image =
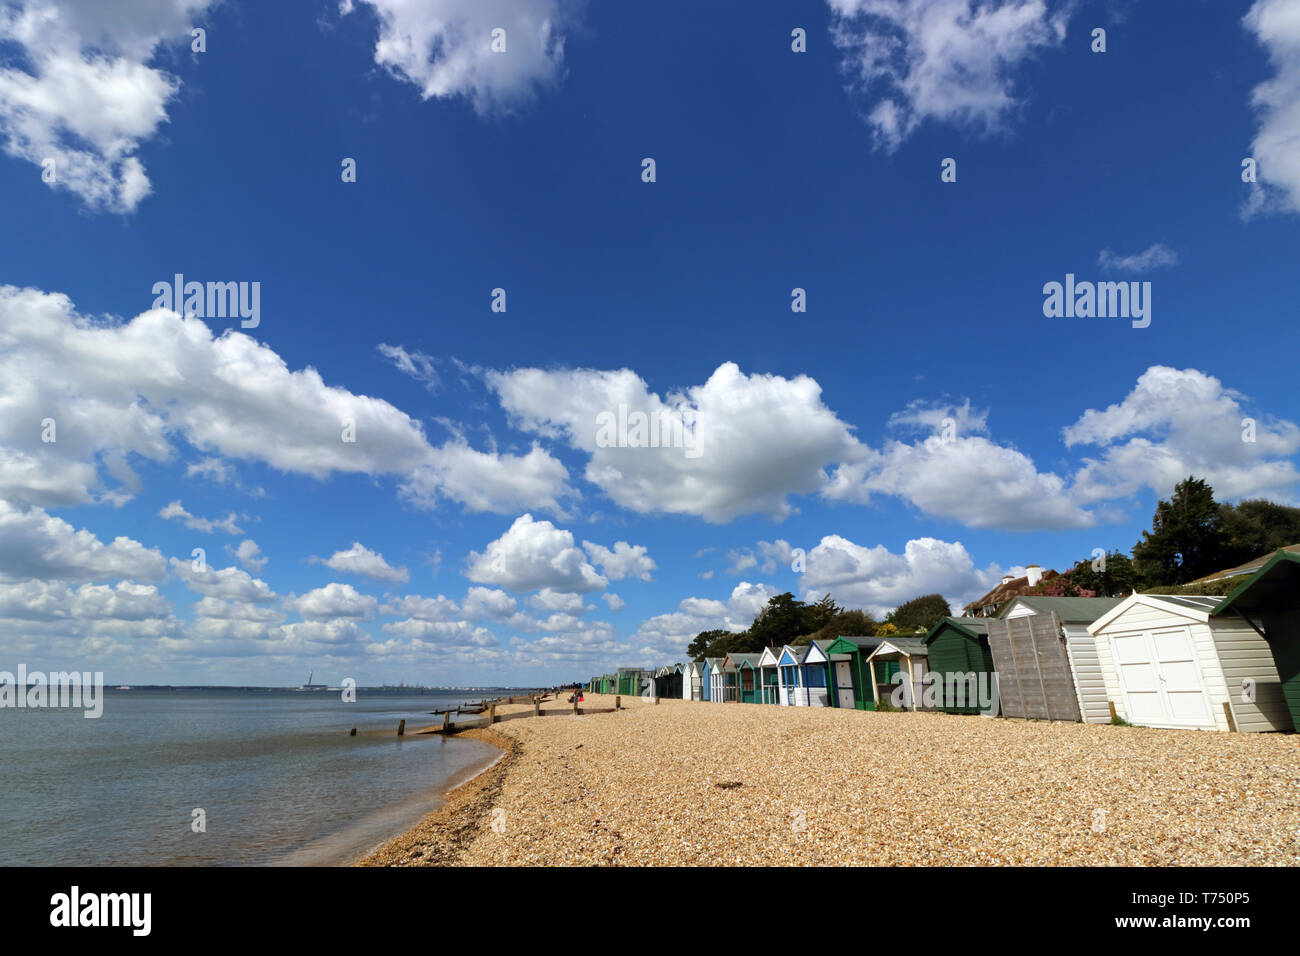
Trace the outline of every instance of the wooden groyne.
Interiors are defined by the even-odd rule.
[[[483,701],[480,707],[469,710],[463,708],[449,709],[434,712],[443,717],[441,724],[420,730],[419,734],[453,734],[464,730],[488,728],[495,723],[516,719],[549,716],[576,716],[614,712],[621,709],[621,697],[615,696],[615,707],[594,708],[581,706],[575,699],[570,709],[542,711],[541,704],[551,698],[550,694],[542,694]],[[531,703],[532,709],[509,714],[496,714],[497,706]],[[452,721],[453,712],[458,715],[468,713],[485,715],[468,720]]]

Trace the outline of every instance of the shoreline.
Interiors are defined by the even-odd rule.
[[[441,802],[412,827],[386,840],[348,865],[362,867],[405,866],[455,866],[475,835],[479,821],[490,812],[494,801],[504,785],[507,773],[521,749],[517,741],[486,728],[474,728],[459,732],[456,736],[476,739],[498,748],[500,752],[488,765],[475,769],[471,767],[450,779],[440,795]]]

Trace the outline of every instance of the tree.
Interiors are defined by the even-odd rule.
[[[1300,508],[1277,504],[1261,499],[1243,500],[1236,505],[1225,504],[1220,507],[1219,543],[1223,569],[1242,564],[1290,545],[1300,543]]]
[[[895,626],[902,635],[921,630],[927,631],[942,617],[951,616],[952,612],[946,600],[940,594],[929,594],[912,599],[899,606],[887,616],[887,622]]]
[[[1140,583],[1131,558],[1116,549],[1098,560],[1084,559],[1078,562],[1068,571],[1025,591],[1026,595],[1081,597],[1119,597],[1126,596],[1139,587]]]
[[[1141,579],[1154,585],[1181,584],[1220,569],[1222,560],[1219,549],[1220,510],[1213,496],[1213,489],[1204,481],[1191,476],[1176,485],[1171,499],[1158,501],[1151,531],[1143,531],[1143,539],[1131,550]]]
[[[732,632],[724,630],[709,630],[700,633],[693,639],[687,649],[688,659],[695,661],[706,657],[719,656],[709,652],[709,648],[721,639],[732,636]]]
[[[786,592],[769,599],[768,603],[759,613],[747,633],[746,650],[756,652],[767,646],[779,647],[793,642],[800,636],[817,629],[816,617],[838,610],[828,596],[816,605],[810,606],[794,597],[792,593]]]

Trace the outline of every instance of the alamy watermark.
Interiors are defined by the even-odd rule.
[[[927,709],[978,707],[981,714],[996,716],[1000,708],[1000,700],[997,674],[986,672],[938,672],[926,671],[916,683],[920,685],[920,708]],[[915,709],[914,703],[917,691],[906,672],[901,670],[893,676],[891,682],[897,685],[891,693],[890,703],[896,708]]]
[[[1108,281],[1102,282],[1076,281],[1073,273],[1067,273],[1064,284],[1054,281],[1046,283],[1042,289],[1044,296],[1043,315],[1050,318],[1064,317],[1071,318],[1129,318],[1133,328],[1147,328],[1151,321],[1151,281]]]
[[[688,459],[697,459],[703,454],[701,426],[698,417],[688,423],[690,413],[670,409],[649,413],[642,411],[629,412],[627,404],[619,404],[617,412],[603,411],[597,414],[595,444],[601,448],[681,448]]]
[[[83,717],[92,719],[101,717],[103,710],[103,672],[52,672],[48,674],[38,671],[28,672],[25,664],[19,664],[16,677],[12,672],[0,671],[0,707],[35,709],[83,709]]]
[[[186,316],[205,319],[241,317],[241,328],[252,329],[260,325],[260,281],[201,282],[185,280],[183,274],[176,273],[171,282],[160,281],[153,284],[151,291],[155,298],[153,308],[170,310]]]

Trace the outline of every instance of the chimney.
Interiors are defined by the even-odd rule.
[[[1015,579],[1014,575],[1007,574],[1002,577],[1001,583],[1004,585],[1010,582]]]
[[[1042,570],[1040,566],[1036,564],[1027,565],[1026,574],[1028,581],[1028,585],[1032,587],[1038,585],[1042,578]]]

